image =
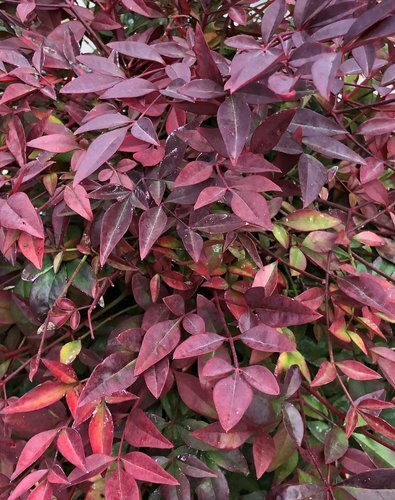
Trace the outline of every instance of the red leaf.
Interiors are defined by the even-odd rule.
[[[69,365],[52,360],[48,359],[41,359],[46,368],[61,382],[65,384],[72,384],[78,382],[77,376],[73,368]]]
[[[118,99],[127,99],[144,96],[158,89],[157,87],[149,81],[141,78],[135,77],[118,83],[113,86],[108,90],[101,95],[101,99],[109,99],[113,98]]]
[[[96,72],[89,74],[84,74],[72,80],[65,85],[60,91],[61,94],[84,94],[92,92],[100,92],[110,88],[114,86],[121,81],[120,77],[109,74],[100,74]]]
[[[84,448],[81,437],[78,431],[74,429],[63,429],[60,433],[57,440],[57,447],[60,452],[67,460],[80,469],[85,470],[85,464],[86,466]]]
[[[193,313],[188,313],[183,319],[183,327],[186,331],[192,335],[200,334],[205,333],[206,329],[205,324],[205,322],[203,318],[197,314]]]
[[[125,438],[128,443],[137,448],[141,447],[165,449],[172,448],[173,444],[163,436],[151,420],[146,415],[143,410],[136,408],[131,411],[126,422],[125,431]]]
[[[196,79],[182,86],[178,89],[181,94],[197,99],[207,100],[215,98],[222,97],[225,93],[223,87],[214,81],[209,79]]]
[[[122,461],[127,472],[137,480],[153,483],[175,485],[179,484],[177,480],[163,469],[158,463],[146,454],[139,452],[132,452],[122,456]]]
[[[202,161],[192,161],[182,168],[173,185],[174,188],[185,186],[189,186],[193,185],[198,184],[210,178],[213,173],[213,164]]]
[[[251,138],[250,148],[253,153],[265,153],[271,151],[277,144],[286,131],[290,123],[295,115],[296,109],[292,108],[272,115],[263,120],[259,126],[255,130]]]
[[[37,386],[14,402],[9,406],[1,410],[0,413],[5,414],[11,414],[28,412],[44,408],[60,400],[66,393],[71,386],[60,382],[47,381],[42,384]]]
[[[382,378],[379,374],[370,368],[357,361],[351,360],[336,361],[336,365],[346,376],[355,380],[373,380]]]
[[[90,202],[86,190],[82,186],[78,185],[74,187],[66,186],[64,192],[64,200],[67,206],[76,213],[80,215],[84,218],[90,221],[93,220],[93,214],[91,209]]]
[[[17,229],[28,233],[32,236],[40,239],[44,239],[44,231],[41,219],[37,213],[28,196],[25,193],[20,192],[13,194],[6,200],[0,200],[0,225],[8,229]]]
[[[363,411],[359,411],[360,414],[366,422],[372,429],[393,441],[395,441],[395,428],[385,420],[381,418]]]
[[[213,419],[217,419],[217,413],[214,407],[212,396],[212,391],[201,387],[199,380],[193,375],[176,371],[175,374],[178,392],[184,404],[193,411],[199,414]]]
[[[390,316],[395,318],[395,303],[388,300],[389,298],[385,287],[381,285],[380,281],[385,282],[378,278],[365,273],[358,276],[350,276],[346,278],[338,278],[337,281],[341,291],[358,302]]]
[[[256,350],[268,352],[290,352],[295,351],[296,347],[285,335],[278,332],[278,331],[271,327],[261,323],[240,335],[240,340],[246,345]]]
[[[253,397],[253,393],[249,385],[241,378],[239,373],[235,371],[235,373],[221,380],[214,386],[213,397],[215,405],[221,425],[226,432],[233,428],[241,420],[252,401]]]
[[[325,99],[329,100],[331,91],[335,83],[338,70],[342,61],[341,52],[336,53],[331,53],[323,54],[312,64],[311,71],[314,84],[318,91]]]
[[[123,127],[104,133],[93,140],[77,166],[77,171],[73,182],[73,186],[77,185],[83,180],[93,173],[102,165],[106,162],[117,152],[125,137],[128,127]]]
[[[207,43],[203,32],[199,24],[196,24],[195,35],[195,41],[193,49],[196,55],[197,65],[197,74],[199,78],[209,79],[214,81],[221,85],[222,83],[222,76],[214,60],[209,47]]]
[[[67,134],[51,134],[49,135],[43,136],[32,140],[27,143],[27,146],[37,149],[41,149],[45,151],[56,153],[64,153],[72,151],[80,148],[76,141],[74,136]]]
[[[136,380],[135,373],[135,361],[131,359],[131,354],[124,352],[116,352],[106,357],[104,361],[97,365],[88,380],[83,389],[79,398],[78,405],[80,407],[100,398],[111,395],[128,387]]]
[[[314,379],[311,383],[311,387],[318,387],[329,383],[336,379],[336,370],[333,364],[326,360],[322,362],[322,363]]]
[[[142,260],[148,255],[152,247],[165,229],[167,222],[167,217],[162,207],[154,207],[144,212],[141,216],[139,222],[139,234],[140,256]]]
[[[168,320],[157,323],[147,330],[146,334],[144,335],[142,345],[137,360],[134,374],[139,375],[166,356],[178,345],[181,335],[180,329],[179,327],[180,319],[175,320]]]
[[[76,467],[70,474],[68,478],[72,486],[73,485],[82,483],[95,476],[102,473],[116,458],[110,456],[99,454],[92,454],[86,458],[86,467],[84,471]]]
[[[108,257],[122,238],[128,229],[132,221],[133,213],[133,207],[129,197],[126,198],[113,204],[105,213],[102,222],[100,236],[100,265],[103,267]]]
[[[249,366],[241,369],[241,372],[246,381],[253,387],[258,390],[266,394],[273,395],[277,395],[281,392],[277,381],[275,377],[269,369],[263,366],[257,365],[255,366]]]
[[[137,484],[133,477],[129,473],[124,471],[119,464],[112,475],[106,478],[105,485],[105,496],[106,500],[141,500],[140,492]]]
[[[199,195],[194,207],[195,210],[207,205],[210,205],[222,199],[227,191],[226,188],[214,186],[212,187],[208,187],[203,189]]]
[[[286,4],[285,0],[276,0],[264,10],[264,14],[262,18],[261,25],[261,31],[263,42],[267,44],[278,27],[283,20],[286,12]]]
[[[283,408],[283,414],[284,424],[288,433],[296,443],[299,446],[301,446],[304,434],[304,423],[299,411],[297,409],[292,403],[285,402]]]
[[[355,408],[351,406],[346,415],[345,421],[345,425],[346,433],[347,438],[351,438],[350,437],[354,431],[358,423],[358,414]]]
[[[0,100],[0,105],[7,103],[12,100],[20,98],[29,94],[37,90],[37,88],[32,86],[18,83],[15,83],[10,85],[5,89],[3,94]]]
[[[250,51],[238,54],[233,59],[231,65],[231,77],[226,83],[225,88],[233,93],[249,83],[258,81],[262,75],[269,71],[270,68],[279,61],[283,54],[280,50],[273,49],[271,50],[260,50]]]
[[[250,109],[244,98],[239,95],[232,95],[223,102],[219,108],[218,111],[217,117],[219,129],[222,135],[229,156],[233,163],[235,164],[243,149],[250,131],[251,119],[251,114]]]
[[[260,226],[267,230],[271,230],[273,226],[272,225],[269,209],[265,198],[261,195],[252,191],[237,191],[237,193],[233,193],[231,203],[231,207],[234,213],[239,217],[249,223]]]
[[[223,337],[214,333],[205,333],[201,334],[194,335],[190,337],[178,346],[173,355],[173,359],[180,359],[197,356],[210,352],[214,351],[220,347],[225,340]]]
[[[191,433],[192,436],[215,447],[216,448],[226,450],[233,450],[239,448],[245,441],[251,437],[254,431],[248,428],[246,424],[241,423],[228,432],[224,431],[219,422],[217,422],[200,428]]]
[[[299,178],[301,187],[303,202],[303,208],[307,207],[311,203],[316,199],[325,183],[326,183],[328,178],[327,171],[320,161],[312,156],[306,154],[302,154],[299,160],[298,166]]]
[[[25,445],[19,457],[15,470],[11,476],[11,480],[13,480],[29,467],[46,451],[53,441],[58,432],[58,429],[54,429],[42,432],[41,432],[33,436]]]
[[[271,295],[273,296],[263,298],[256,307],[259,318],[266,324],[274,327],[299,325],[315,321],[321,317],[321,315],[303,304],[295,300],[285,296],[279,295]]]
[[[152,394],[155,398],[159,398],[165,386],[165,385],[169,371],[169,361],[167,357],[166,357],[151,367],[147,369],[144,373],[144,379],[148,389]]]
[[[47,473],[47,469],[40,469],[30,473],[21,480],[13,491],[8,497],[8,500],[15,500],[19,498],[27,492],[30,488],[44,477]]]
[[[275,455],[275,447],[273,439],[270,435],[262,431],[255,439],[253,443],[253,455],[256,472],[257,479],[259,479],[269,467]]]
[[[28,500],[50,500],[54,497],[52,497],[53,488],[51,484],[50,485],[48,481],[43,481],[31,492],[28,498]]]
[[[228,362],[222,358],[218,356],[210,359],[206,362],[202,371],[202,375],[205,377],[221,377],[233,371],[234,367]]]
[[[26,141],[24,129],[21,121],[17,115],[13,115],[11,119],[8,124],[8,132],[6,140],[6,144],[9,150],[17,161],[20,167],[24,166],[26,162]]]
[[[151,120],[145,117],[142,117],[132,126],[131,131],[132,135],[136,138],[155,146],[160,146],[160,144],[155,130]]]
[[[38,269],[42,269],[42,264],[44,253],[44,239],[34,237],[27,233],[22,232],[19,237],[18,242],[18,246],[22,254]]]
[[[151,47],[145,43],[136,41],[126,40],[127,41],[112,42],[107,45],[114,50],[124,55],[134,58],[147,60],[154,61],[159,63],[164,64],[164,61],[154,47]]]

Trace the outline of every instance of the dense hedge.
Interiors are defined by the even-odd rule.
[[[394,215],[395,105],[395,2],[391,0],[215,0],[121,0],[5,0],[0,7],[0,378],[0,498],[59,499],[218,499],[395,499],[395,356],[392,326],[395,321],[395,219]]]

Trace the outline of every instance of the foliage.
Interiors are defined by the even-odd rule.
[[[395,498],[394,339],[391,327],[395,321],[394,162],[395,4],[393,0],[277,0],[250,2],[239,0],[124,0],[120,1],[6,0],[0,8],[0,117],[0,185],[0,372],[3,398],[0,404],[0,493],[3,498],[49,499],[54,498],[197,499],[384,498]]]

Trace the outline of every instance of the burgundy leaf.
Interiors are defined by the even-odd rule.
[[[129,473],[124,471],[119,464],[116,469],[110,477],[106,478],[105,487],[105,498],[109,500],[140,500],[140,493],[139,488],[135,480]]]
[[[268,43],[271,37],[278,27],[282,21],[286,12],[286,4],[285,0],[276,0],[265,9],[261,24],[261,30],[263,42],[266,44]]]
[[[286,402],[283,407],[283,417],[285,426],[289,434],[299,447],[302,442],[304,434],[304,423],[299,411],[297,409],[293,404]]]
[[[153,92],[157,90],[156,86],[149,81],[141,78],[136,77],[125,80],[118,83],[108,90],[101,95],[101,99],[109,99],[113,98],[118,99],[129,99],[144,96]]]
[[[157,462],[147,455],[140,452],[130,452],[122,457],[122,462],[124,465],[127,472],[137,480],[153,483],[176,485],[179,484],[177,480],[158,465]]]
[[[144,373],[144,379],[148,389],[155,398],[159,398],[165,386],[166,381],[169,371],[169,362],[168,358],[165,358],[160,361],[146,370]]]
[[[73,184],[75,186],[94,172],[102,165],[106,162],[117,152],[125,137],[127,131],[127,127],[123,127],[103,134],[98,137],[91,143],[82,160],[79,162]]]
[[[239,373],[235,372],[234,374],[223,379],[216,384],[214,388],[213,395],[215,405],[221,425],[226,432],[233,428],[241,420],[252,401],[253,397],[253,392],[247,383],[241,378]]]
[[[173,359],[179,359],[197,356],[210,352],[214,351],[221,346],[225,339],[219,335],[212,333],[204,333],[192,336],[180,344],[175,351],[173,355]]]
[[[253,453],[254,463],[256,471],[256,475],[258,479],[264,474],[272,462],[275,455],[275,447],[273,439],[270,435],[262,431],[255,439],[253,443]]]
[[[185,95],[197,99],[201,99],[203,100],[216,98],[221,97],[225,94],[223,87],[214,81],[209,79],[196,79],[179,88],[180,92]]]
[[[322,188],[327,181],[328,177],[327,172],[323,164],[311,155],[303,154],[299,160],[298,166],[299,178],[303,200],[303,208],[307,207],[311,203],[317,198]]]
[[[219,422],[217,423],[213,423],[192,432],[192,436],[215,447],[216,448],[224,450],[233,450],[238,448],[255,432],[245,424],[241,423],[227,432],[224,431]]]
[[[149,209],[142,214],[139,221],[139,234],[140,256],[142,260],[148,255],[152,247],[165,229],[167,222],[167,217],[162,207],[159,206]]]
[[[131,132],[134,137],[150,144],[157,146],[159,146],[159,141],[155,130],[151,120],[147,117],[143,117],[138,120],[134,124],[131,129]]]
[[[320,93],[325,99],[329,99],[331,91],[335,82],[336,76],[341,63],[341,53],[330,53],[328,54],[324,54],[316,60],[312,66],[311,70],[314,84]]]
[[[222,187],[213,186],[209,187],[203,189],[199,195],[197,200],[194,206],[195,211],[196,210],[204,206],[212,204],[222,199],[227,191],[226,188]]]
[[[64,192],[64,200],[67,206],[75,212],[80,215],[84,218],[90,221],[93,219],[93,214],[91,208],[89,199],[86,190],[82,186],[78,185],[74,187],[66,186]]]
[[[270,371],[270,370],[263,366],[255,365],[257,366],[249,366],[242,369],[241,372],[244,378],[251,386],[260,391],[266,394],[273,395],[277,395],[281,392],[277,381],[274,375]]]
[[[27,144],[27,146],[37,149],[43,149],[43,150],[55,153],[65,153],[80,148],[73,136],[66,134],[51,134],[49,135],[43,136],[30,141]]]
[[[288,297],[279,295],[271,295],[273,296],[263,298],[259,303],[255,305],[260,319],[266,324],[274,327],[296,325],[308,323],[316,320],[321,317],[321,315],[298,301],[292,299]]]
[[[183,186],[189,186],[193,185],[198,184],[210,178],[213,173],[213,164],[201,161],[194,161],[189,163],[181,170],[174,183],[173,187],[175,188]]]
[[[291,352],[297,348],[285,335],[280,333],[275,329],[265,324],[262,323],[248,330],[240,335],[240,340],[246,345],[256,350],[268,352]]]
[[[106,212],[103,218],[101,227],[100,238],[100,265],[103,266],[111,253],[127,231],[132,221],[133,213],[133,207],[130,198],[128,197],[121,201],[114,203]]]
[[[177,345],[179,342],[181,334],[179,325],[180,323],[180,319],[175,320],[170,320],[162,321],[149,328],[147,332],[145,333],[140,351],[137,360],[134,374],[139,375],[169,354]]]
[[[164,449],[172,448],[173,444],[163,436],[153,423],[141,409],[136,408],[131,411],[126,422],[125,431],[125,438],[129,444],[137,448],[142,447],[148,447]]]
[[[85,456],[83,443],[80,435],[78,431],[74,429],[63,429],[60,433],[57,440],[57,445],[58,449],[63,456],[70,462],[80,469],[85,470]]]
[[[250,148],[253,153],[265,153],[271,151],[278,143],[284,134],[295,115],[296,109],[289,109],[273,115],[263,120],[259,126],[255,130],[251,138]]]
[[[272,226],[269,209],[265,198],[261,195],[252,191],[238,191],[232,195],[231,206],[234,213],[239,217],[252,224],[260,226],[267,230],[271,230]]]
[[[47,449],[51,444],[55,438],[58,432],[58,429],[54,429],[42,432],[41,432],[33,436],[25,445],[19,457],[15,470],[11,476],[11,480],[13,480],[18,476],[37,460]]]
[[[213,419],[217,419],[217,414],[213,404],[212,395],[212,391],[202,388],[198,379],[192,375],[176,371],[175,376],[179,395],[186,406],[197,413]]]
[[[243,98],[238,95],[232,95],[223,102],[219,108],[218,111],[217,117],[219,129],[222,135],[228,154],[234,164],[235,164],[245,145],[250,130],[251,118],[250,108]]]
[[[381,377],[378,373],[359,362],[354,360],[345,360],[336,362],[336,366],[348,377],[357,380],[369,380],[380,379]]]
[[[82,406],[102,397],[111,395],[132,385],[135,380],[135,361],[132,361],[129,353],[123,352],[116,352],[106,357],[105,360],[96,366],[84,387],[78,401],[78,406]]]
[[[112,42],[108,44],[109,47],[124,55],[135,58],[153,61],[163,64],[164,62],[160,55],[156,50],[145,43],[127,40],[128,41]]]
[[[346,160],[364,165],[366,163],[364,159],[358,154],[348,147],[339,141],[330,137],[315,136],[303,138],[303,143],[310,148],[315,151],[320,153],[326,157],[330,158],[334,158],[342,160]]]

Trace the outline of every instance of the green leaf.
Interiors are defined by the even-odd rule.
[[[95,279],[92,268],[88,263],[84,263],[78,272],[78,273],[74,279],[72,285],[79,290],[87,295],[92,297],[92,287],[95,282]],[[70,278],[80,262],[79,258],[69,262],[64,266],[66,267],[68,279]]]
[[[283,219],[282,222],[287,226],[298,231],[311,231],[329,229],[341,224],[340,220],[327,214],[317,211],[309,209],[304,209],[293,212]]]
[[[358,443],[361,447],[368,455],[377,467],[391,468],[395,468],[395,452],[380,444],[368,437],[362,434],[354,433],[353,437]]]

